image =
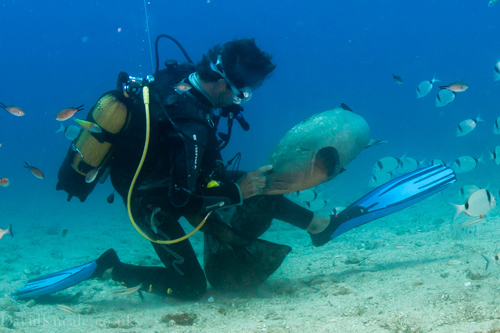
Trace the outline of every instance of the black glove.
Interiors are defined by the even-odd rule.
[[[60,168],[58,174],[58,182],[56,186],[56,191],[63,190],[68,193],[67,201],[69,202],[73,196],[77,197],[82,202],[84,202],[89,194],[93,191],[97,183],[97,181],[90,183],[85,183],[85,177],[77,172],[71,166],[69,157],[73,155],[73,152],[69,152],[63,163]]]

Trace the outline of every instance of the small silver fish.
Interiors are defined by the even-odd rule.
[[[466,200],[469,196],[480,189],[478,186],[474,185],[466,185],[462,187],[461,187],[459,191],[459,193],[462,197],[462,198]]]
[[[345,206],[337,206],[332,209],[332,215],[336,217],[340,212],[346,208]]]
[[[448,85],[440,86],[440,89],[446,89],[456,93],[457,92],[463,92],[468,89],[468,85],[466,83],[458,81],[457,81]]]
[[[490,263],[495,263],[500,264],[500,252],[495,251],[496,253],[492,256],[487,256],[484,254],[482,254],[483,257],[487,262],[485,269],[486,271],[488,268]]]
[[[493,130],[494,134],[500,134],[500,115],[495,121],[494,125],[494,129]]]
[[[77,312],[76,312],[69,307],[65,305],[59,304],[57,304],[57,306],[60,310],[73,314],[77,314]]]
[[[390,173],[379,173],[381,174],[373,175],[370,179],[368,185],[370,187],[377,187],[391,180],[392,176],[392,174]]]
[[[310,210],[314,212],[317,212],[321,210],[326,206],[327,202],[326,200],[320,198],[316,198],[318,199],[308,202],[306,202],[306,207]]]
[[[392,74],[394,81],[399,84],[403,84],[403,79],[399,76]]]
[[[500,145],[498,146],[496,146],[493,152],[494,153],[490,153],[490,159],[494,161],[496,165],[500,165]]]
[[[455,99],[456,95],[454,92],[447,89],[443,89],[438,92],[435,103],[436,108],[437,107],[441,107],[445,106],[450,103]]]
[[[416,92],[417,98],[421,98],[426,96],[432,89],[434,83],[441,81],[433,77],[433,79],[428,81],[424,81],[419,84],[416,89]]]
[[[471,156],[463,156],[458,158],[453,162],[452,169],[457,173],[464,173],[472,170],[476,168],[480,162],[484,162],[482,155],[478,158],[475,158]]]
[[[425,162],[425,159],[421,161],[417,161],[416,159],[411,157],[407,157],[405,153],[402,158],[401,156],[399,165],[397,169],[396,168],[396,173],[402,175],[413,171],[417,169],[421,165]]]
[[[494,80],[496,81],[500,80],[500,61],[499,59],[495,65],[494,70]]]
[[[496,207],[497,201],[490,191],[485,189],[481,189],[471,194],[467,199],[466,203],[462,205],[455,205],[456,211],[455,210],[454,221],[462,211],[467,215],[473,217],[483,216],[489,212],[492,209]]]
[[[131,294],[137,291],[141,291],[140,290],[142,287],[143,286],[141,282],[140,284],[134,287],[124,290],[117,291],[113,292],[114,294],[125,295]]]
[[[72,141],[77,138],[81,131],[81,128],[73,125],[65,126],[61,123],[60,125],[60,129],[54,133],[56,133],[63,132],[66,138]]]
[[[476,119],[467,119],[460,122],[457,127],[456,134],[457,137],[464,136],[468,134],[473,131],[476,127],[478,122],[483,122],[485,121],[481,119],[479,115],[478,115]]]
[[[317,197],[317,192],[312,189],[305,189],[307,190],[302,190],[291,193],[288,197],[293,200],[298,201],[305,202],[309,202],[315,200]]]
[[[173,88],[182,92],[184,92],[189,91],[192,87],[193,86],[188,83],[184,82],[180,83],[179,83],[174,86],[173,87]]]
[[[86,175],[85,178],[85,182],[88,183],[92,183],[96,178],[100,170],[100,167],[90,170]]]
[[[401,162],[401,160],[397,158],[389,156],[390,157],[384,157],[377,161],[377,162],[372,169],[372,174],[376,175],[380,173],[386,173],[393,172],[398,167]]]

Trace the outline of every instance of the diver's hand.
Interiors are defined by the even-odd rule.
[[[237,181],[238,186],[239,185],[242,197],[243,200],[258,195],[262,194],[266,183],[266,177],[262,174],[271,170],[274,167],[271,165],[267,165],[262,167],[261,167],[254,171],[246,174]]]

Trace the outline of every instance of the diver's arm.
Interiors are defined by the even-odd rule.
[[[212,210],[224,207],[224,208],[236,205],[241,205],[243,201],[242,194],[238,185],[231,181],[222,177],[214,179],[214,182],[204,178],[214,166],[217,157],[211,152],[204,148],[212,144],[214,139],[205,125],[198,122],[184,122],[178,121],[177,126],[185,133],[189,135],[195,140],[188,140],[182,136],[175,138],[170,137],[170,143],[171,147],[170,152],[172,183],[170,187],[169,196],[171,202],[177,207],[187,213],[205,213]]]

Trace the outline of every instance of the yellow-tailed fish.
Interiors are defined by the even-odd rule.
[[[95,123],[80,119],[74,119],[75,122],[83,128],[87,130],[92,133],[102,133],[102,130],[100,126]]]

